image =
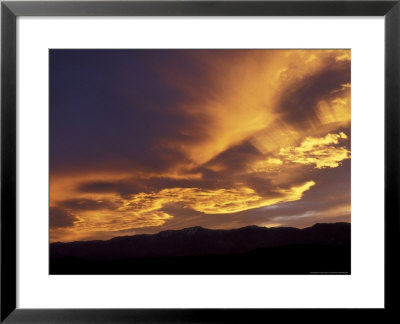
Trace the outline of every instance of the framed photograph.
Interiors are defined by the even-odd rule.
[[[50,274],[350,274],[350,138],[351,50],[182,49],[51,49],[49,53],[50,119]]]
[[[399,153],[399,62],[400,4],[396,1],[87,1],[3,1],[1,7],[1,162],[1,322],[20,323],[241,322],[291,310],[297,316],[310,316],[311,311],[323,310],[338,320],[344,310],[379,318],[395,311],[399,267],[396,263],[399,242],[398,177]]]

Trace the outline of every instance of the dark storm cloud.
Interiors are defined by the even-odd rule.
[[[124,197],[142,192],[156,192],[163,188],[192,188],[213,189],[234,188],[238,183],[247,185],[262,195],[269,194],[273,194],[273,187],[270,182],[265,173],[248,173],[245,166],[256,160],[264,157],[251,143],[245,141],[226,150],[204,165],[193,170],[188,176],[199,173],[201,174],[201,178],[197,179],[177,179],[166,177],[155,177],[145,178],[135,177],[128,180],[114,181],[94,181],[81,183],[77,189],[81,192],[86,193],[117,193]],[[217,171],[210,170],[214,167],[222,168]]]
[[[208,174],[204,179],[176,179],[165,177],[139,178],[134,178],[120,181],[98,182],[97,181],[81,183],[76,189],[80,192],[85,193],[116,193],[124,197],[125,197],[142,192],[156,192],[160,190],[160,188],[166,189],[167,188],[191,188],[195,187],[205,189],[217,189],[232,186],[234,179],[227,179],[218,173],[211,171],[205,170],[203,172]]]
[[[204,165],[205,168],[210,167],[216,166],[217,168],[221,168],[221,171],[226,172],[234,172],[245,169],[247,165],[251,164],[255,160],[262,158],[263,156],[251,142],[245,140],[243,142],[233,146],[224,151],[219,154],[214,158]]]
[[[70,212],[62,208],[58,207],[50,207],[49,213],[50,219],[50,228],[60,228],[72,226],[74,221],[78,220],[76,216]]]
[[[285,121],[300,126],[305,127],[310,120],[315,122],[318,118],[315,111],[315,107],[321,99],[328,100],[334,97],[334,92],[342,87],[341,85],[350,83],[351,73],[349,61],[335,62],[332,57],[327,68],[315,74],[309,76],[301,80],[285,90],[281,101],[279,105],[279,111]]]
[[[71,200],[66,200],[59,203],[59,207],[60,206],[67,209],[78,210],[93,210],[110,209],[114,209],[118,206],[117,205],[109,201],[100,201],[89,199],[69,199]]]

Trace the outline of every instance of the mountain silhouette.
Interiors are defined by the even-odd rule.
[[[337,271],[349,273],[350,269],[350,223],[318,223],[310,227],[302,229],[287,227],[270,228],[254,226],[247,226],[242,228],[226,230],[216,230],[199,227],[194,227],[177,230],[168,230],[153,234],[146,234],[118,237],[105,241],[81,241],[65,243],[58,242],[50,244],[50,273],[186,273],[195,273],[228,273],[233,272],[227,266],[230,262],[236,270],[238,261],[259,266],[268,262],[269,266],[261,273],[308,273],[321,266],[327,271]],[[206,267],[207,262],[214,264],[214,269],[210,270]],[[287,270],[285,264],[298,260],[294,268],[289,263]],[[258,273],[259,269],[253,268],[249,273]],[[246,269],[242,264],[239,268],[246,273]],[[312,267],[304,269],[304,262]]]

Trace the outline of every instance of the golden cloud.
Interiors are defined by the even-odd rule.
[[[276,188],[276,197],[262,197],[256,193],[253,189],[247,187],[243,187],[228,189],[206,190],[198,188],[176,188],[164,189],[156,193],[142,193],[135,195],[132,199],[128,200],[124,203],[124,207],[117,209],[121,211],[137,210],[139,213],[157,210],[170,203],[181,203],[185,208],[189,208],[207,214],[229,214],[284,202],[299,200],[304,192],[310,189],[316,183],[313,181],[309,181],[299,186],[294,186],[288,189]]]
[[[289,162],[307,165],[315,165],[315,168],[320,169],[329,167],[330,168],[334,168],[339,166],[341,161],[350,158],[350,151],[343,147],[336,147],[335,144],[338,144],[340,139],[347,139],[347,135],[342,132],[338,134],[328,134],[324,137],[320,138],[308,137],[297,147],[292,147],[292,146],[281,148],[279,155],[287,162]]]
[[[250,170],[256,172],[272,172],[278,170],[279,168],[283,163],[282,159],[276,158],[268,158],[270,159],[257,161],[251,165]]]
[[[338,66],[350,57],[350,50],[250,50],[244,50],[228,57],[205,52],[196,53],[192,55],[204,65],[204,70],[209,72],[208,87],[201,96],[196,94],[197,101],[189,104],[186,103],[178,108],[198,120],[207,120],[201,129],[205,136],[197,143],[184,143],[166,139],[164,145],[175,148],[179,147],[193,162],[193,167],[203,164],[225,150],[249,138],[264,152],[273,150],[275,146],[284,146],[293,136],[293,142],[298,139],[298,131],[291,125],[279,125],[280,109],[279,103],[282,97],[287,96],[285,90],[301,83],[312,75],[320,73],[328,68],[335,68],[335,61]],[[320,120],[315,128],[320,129],[320,123],[330,123],[338,121],[349,121],[349,103],[347,100],[344,105],[329,101],[329,111],[323,107],[319,111]],[[203,84],[198,85],[195,80],[179,76],[176,70],[166,72],[166,78],[176,87],[190,93],[204,88]],[[185,129],[185,125],[180,125],[182,134],[192,134],[192,128]],[[347,88],[337,94],[338,98],[347,98],[348,94]],[[268,141],[269,137],[275,137],[275,141]]]
[[[97,211],[89,210],[80,212],[77,220],[69,230],[61,229],[63,230],[52,229],[52,242],[60,231],[64,232],[64,237],[69,237],[65,233],[70,233],[70,237],[82,239],[83,236],[90,232],[113,232],[137,228],[153,226],[160,226],[164,224],[166,220],[173,218],[173,216],[161,210],[165,205],[173,203],[179,203],[185,208],[191,209],[206,214],[229,214],[247,210],[301,199],[303,193],[315,185],[315,181],[310,181],[298,186],[293,186],[287,189],[277,188],[273,197],[262,197],[256,193],[253,189],[245,187],[230,189],[206,190],[198,188],[176,188],[164,189],[156,193],[141,193],[134,195],[131,199],[121,200],[116,198],[112,203],[120,202],[121,206],[115,210],[111,211]]]

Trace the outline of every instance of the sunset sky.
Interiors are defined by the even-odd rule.
[[[350,221],[350,133],[351,110],[350,50],[50,50],[50,241],[91,240],[197,226],[226,229],[250,225],[306,227],[318,222]]]

